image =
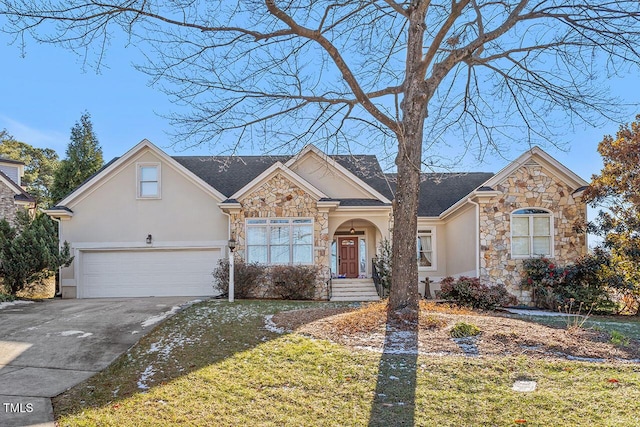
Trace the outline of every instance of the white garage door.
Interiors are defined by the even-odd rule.
[[[221,253],[220,249],[200,250],[167,250],[82,252],[81,280],[78,297],[83,298],[112,297],[179,296],[199,296],[214,295],[212,272],[215,268]]]

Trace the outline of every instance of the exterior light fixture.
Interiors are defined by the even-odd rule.
[[[236,247],[236,240],[232,237],[233,238],[229,239],[228,244],[229,250],[233,253]]]
[[[351,235],[355,234],[356,231],[353,226],[353,220],[351,226],[351,227],[349,231]]]
[[[146,238],[146,243],[148,244],[152,244],[153,238],[151,234],[148,234]]]

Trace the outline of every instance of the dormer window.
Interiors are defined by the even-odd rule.
[[[161,198],[161,169],[159,163],[138,163],[137,184],[137,197],[141,199],[157,199]]]

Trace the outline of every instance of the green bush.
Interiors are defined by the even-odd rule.
[[[319,269],[315,266],[287,265],[277,265],[270,268],[271,292],[282,299],[289,300],[305,300],[314,299]]]
[[[564,306],[568,301],[572,300],[585,306],[593,308],[593,313],[610,313],[616,311],[616,304],[612,299],[611,292],[617,289],[621,289],[624,285],[622,277],[610,268],[610,256],[602,250],[597,250],[592,253],[579,257],[573,264],[562,267],[558,266],[547,258],[539,258],[524,260],[524,278],[522,282],[523,287],[532,291],[532,299],[537,307],[555,310],[560,306]]]
[[[234,261],[234,297],[239,299],[255,297],[258,289],[265,280],[267,269],[265,266],[257,263],[245,263],[244,260],[236,258]],[[221,259],[213,273],[216,288],[221,291],[224,295],[228,295],[229,289],[229,259]]]
[[[66,241],[60,249],[57,234],[57,227],[51,218],[44,214],[39,214],[32,218],[25,212],[20,212],[16,220],[15,226],[10,225],[5,219],[0,221],[0,275],[2,275],[5,291],[11,295],[15,295],[29,285],[55,275],[59,267],[71,265],[73,258],[70,254],[70,247]]]
[[[611,330],[611,335],[610,342],[616,346],[627,347],[630,343],[630,338],[621,333],[617,331],[613,330],[612,332]]]
[[[385,295],[388,295],[391,287],[392,275],[392,253],[391,242],[387,239],[383,239],[378,248],[378,255],[373,260],[374,265],[378,275],[381,284],[384,290]]]
[[[481,331],[476,325],[468,323],[463,322],[459,322],[454,325],[450,332],[450,336],[453,338],[462,338],[475,336],[480,335]]]
[[[513,305],[517,302],[514,296],[508,293],[504,285],[500,284],[496,284],[492,286],[481,284],[479,279],[462,276],[456,280],[452,277],[448,277],[442,280],[441,285],[441,298],[452,301],[462,306],[480,309],[492,310],[499,306],[504,306]]]
[[[15,300],[15,298],[13,295],[5,294],[0,292],[0,302],[10,302]]]

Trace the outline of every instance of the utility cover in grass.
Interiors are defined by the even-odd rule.
[[[537,385],[536,381],[525,381],[519,380],[514,382],[514,384],[512,388],[514,391],[521,392],[531,392],[535,391]]]

